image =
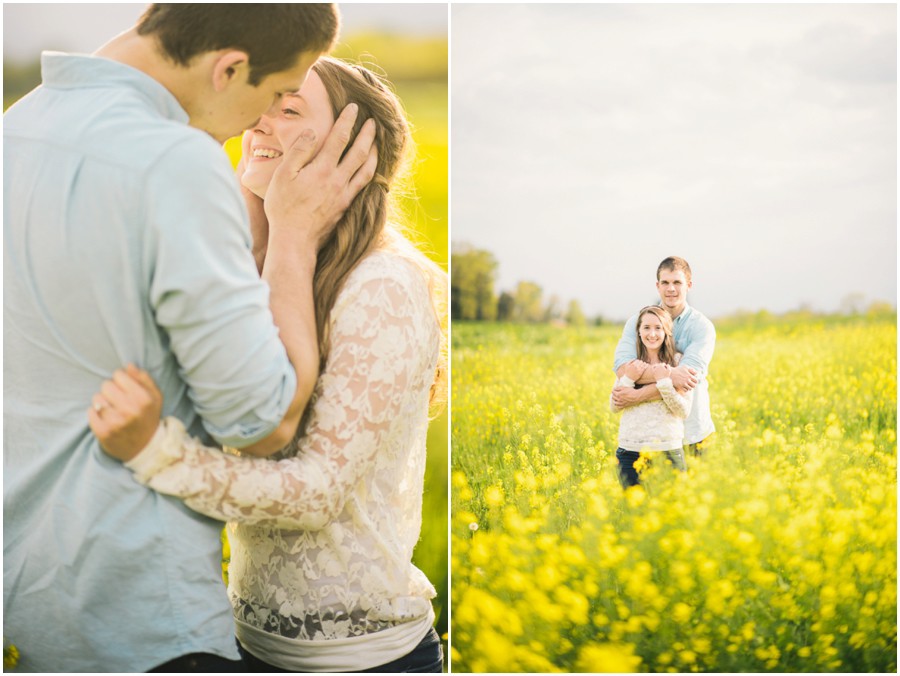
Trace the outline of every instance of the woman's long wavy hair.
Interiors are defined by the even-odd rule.
[[[367,119],[372,117],[376,124],[375,143],[378,155],[375,177],[356,197],[334,229],[319,248],[313,286],[320,355],[320,369],[324,368],[330,345],[328,330],[329,316],[340,290],[351,272],[367,253],[376,249],[390,250],[413,262],[422,273],[429,287],[434,311],[441,328],[441,349],[430,399],[432,415],[439,411],[447,396],[447,275],[411,243],[399,230],[402,219],[391,195],[396,193],[411,162],[414,144],[404,110],[386,81],[364,67],[329,57],[322,57],[312,67],[322,81],[329,97],[335,119],[348,103],[356,103],[359,109],[349,146]]]
[[[676,348],[673,333],[673,321],[668,311],[661,307],[657,306],[647,306],[640,311],[636,326],[637,355],[640,360],[646,362],[649,360],[649,354],[640,337],[640,327],[644,315],[649,313],[654,315],[659,318],[665,332],[666,336],[659,350],[658,357],[660,361],[671,366],[675,366]]]

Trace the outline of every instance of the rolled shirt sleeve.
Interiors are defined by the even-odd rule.
[[[712,359],[715,347],[716,333],[712,322],[698,313],[694,313],[690,319],[691,323],[688,328],[681,363],[682,364],[696,369],[705,377],[708,373],[710,363]]]
[[[221,444],[240,448],[264,438],[276,428],[288,408],[296,388],[296,376],[277,331],[268,303],[269,288],[259,277],[252,255],[247,213],[230,166],[212,139],[194,134],[162,156],[149,173],[144,199],[147,222],[144,264],[149,283],[149,298],[158,326],[166,333],[189,397],[206,430]]]

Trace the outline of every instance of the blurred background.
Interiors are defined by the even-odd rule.
[[[403,199],[412,237],[446,271],[448,260],[448,8],[440,4],[364,4],[340,5],[342,30],[335,56],[355,60],[386,76],[403,102],[412,125],[417,148],[413,195]],[[147,4],[3,4],[3,86],[4,110],[40,83],[40,51],[45,50],[91,53],[120,32],[129,29],[143,12]],[[429,432],[422,537],[415,553],[415,562],[439,590],[435,605],[440,635],[447,635],[448,550],[447,505],[448,420],[446,411],[432,422]],[[235,163],[241,147],[231,141],[225,145]]]
[[[603,323],[620,321],[657,298],[654,284],[657,264],[670,254],[687,258],[695,276],[689,302],[708,316],[887,312],[897,305],[897,6],[892,4],[604,4],[453,4],[452,111],[455,129],[453,153],[453,318]]]

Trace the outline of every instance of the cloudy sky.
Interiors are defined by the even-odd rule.
[[[512,289],[519,280],[534,280],[565,302],[576,297],[587,313],[622,319],[653,298],[656,264],[670,254],[685,256],[695,272],[691,303],[714,318],[739,309],[785,311],[807,303],[818,310],[835,310],[851,292],[897,304],[897,214],[896,5],[473,5],[463,4],[451,7],[452,239],[492,251],[499,262],[499,290]]]
[[[36,57],[43,49],[91,53],[115,35],[131,26],[144,10],[148,3],[97,3],[33,4],[17,3],[3,5],[3,47],[4,57],[19,60],[29,60]],[[395,31],[445,35],[447,31],[447,9],[445,5],[427,4],[340,4],[345,34],[371,28]]]

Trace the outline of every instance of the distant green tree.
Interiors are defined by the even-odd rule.
[[[569,304],[566,316],[566,321],[572,326],[585,326],[587,322],[584,314],[578,301],[573,299]]]
[[[515,294],[515,306],[514,317],[515,321],[536,323],[542,321],[544,317],[544,309],[542,303],[543,289],[535,283],[527,281],[521,281],[517,286]]]
[[[500,321],[510,321],[514,319],[515,307],[515,297],[511,294],[505,291],[501,293],[501,294],[498,300],[497,307],[497,319]]]
[[[497,262],[490,252],[476,249],[466,244],[454,246],[451,256],[451,318],[467,320],[494,320],[497,315],[497,302],[494,290]]]

